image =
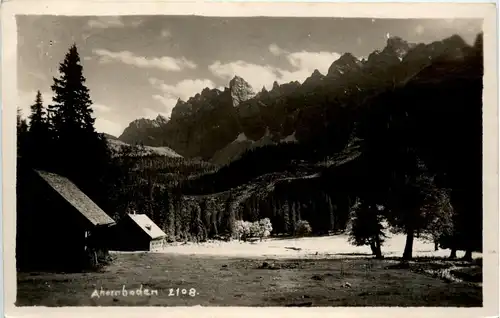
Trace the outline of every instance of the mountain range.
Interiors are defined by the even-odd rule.
[[[327,127],[343,108],[356,106],[366,99],[417,78],[422,71],[432,64],[438,64],[444,61],[462,61],[476,47],[483,44],[481,33],[473,46],[468,45],[461,37],[454,35],[441,41],[424,44],[409,43],[398,37],[388,38],[385,48],[372,52],[367,59],[360,60],[349,53],[345,53],[329,67],[327,74],[322,74],[316,69],[302,84],[297,81],[283,84],[274,83],[271,90],[262,89],[258,92],[239,76],[235,76],[224,90],[206,88],[186,101],[178,100],[169,119],[159,115],[154,119],[142,119],[133,120],[118,138],[122,142],[130,144],[141,144],[152,147],[166,147],[186,158],[196,158],[222,165],[226,164],[237,158],[247,150],[260,146],[288,142],[300,142],[317,139],[326,133]],[[331,138],[347,138],[350,136],[334,136]],[[338,107],[332,107],[335,103]]]

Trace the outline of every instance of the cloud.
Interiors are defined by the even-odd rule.
[[[151,85],[156,88],[161,90],[165,94],[171,95],[174,98],[180,98],[186,100],[202,90],[207,87],[209,88],[213,88],[215,87],[214,83],[210,80],[206,79],[189,79],[183,80],[179,82],[174,85],[170,85],[166,84],[161,80],[156,78],[150,78],[149,81]]]
[[[209,70],[217,77],[229,80],[236,75],[240,76],[246,80],[254,89],[261,89],[263,86],[270,90],[274,81],[281,83],[296,81],[302,82],[313,73],[315,69],[319,70],[322,74],[326,74],[331,64],[340,57],[340,54],[333,52],[324,52],[326,51],[314,52],[303,51],[295,52],[287,52],[275,44],[270,44],[269,51],[276,56],[283,56],[289,63],[291,69],[285,69],[279,68],[269,65],[262,65],[250,63],[241,60],[224,63],[216,61],[209,66]]]
[[[162,94],[156,94],[152,96],[153,99],[160,102],[165,108],[160,112],[156,112],[156,116],[159,113],[167,117],[169,117],[174,106],[179,98],[185,101],[201,91],[205,88],[214,88],[215,84],[211,80],[205,79],[189,79],[183,80],[173,85],[164,84],[165,82],[156,78],[149,78],[149,83],[155,88],[159,90]]]
[[[278,45],[274,44],[275,43],[269,45],[269,50],[273,55],[278,56],[282,54],[283,53],[282,49],[277,46]]]
[[[294,81],[298,81],[302,83],[303,81],[309,77],[313,73],[314,69],[311,71],[306,69],[302,69],[293,71],[289,71],[280,69],[278,69],[279,77],[275,80],[280,84]],[[327,73],[319,71],[323,74]]]
[[[260,65],[246,62],[241,60],[222,64],[219,60],[209,65],[209,69],[214,75],[227,81],[228,81],[237,75],[243,78],[255,89],[259,89],[266,85],[266,88],[272,87],[273,82],[279,78],[278,69],[275,68],[269,65]]]
[[[167,107],[170,107],[170,105],[172,109],[175,105],[178,99],[178,98],[173,97],[169,97],[169,94],[162,95],[160,94],[155,94],[151,97],[155,100],[158,101]],[[168,113],[168,110],[167,111]]]
[[[161,111],[154,111],[154,116],[152,115],[151,117],[155,117],[159,114],[167,118],[169,118],[171,114],[173,109],[177,103],[177,99],[175,98],[169,97],[169,95],[168,94],[164,95],[156,94],[152,96],[153,99],[160,102],[164,107],[165,108]],[[149,108],[144,111],[149,112]]]
[[[301,71],[308,71],[312,73],[315,69],[319,70],[322,74],[326,74],[330,65],[342,55],[334,52],[311,52],[301,51],[303,52],[287,53],[287,59],[292,66]]]
[[[141,68],[155,68],[167,71],[180,71],[184,69],[194,69],[198,66],[193,62],[183,57],[181,58],[175,58],[166,56],[158,57],[150,57],[138,56],[129,51],[114,52],[103,49],[96,49],[92,52],[97,55],[100,63],[120,62],[128,65],[132,65]]]
[[[161,37],[166,38],[170,38],[172,36],[171,32],[167,29],[162,29],[161,32]]]
[[[101,16],[97,17],[94,17],[87,21],[87,28],[94,29],[109,29],[113,28],[138,27],[143,23],[142,19],[137,18],[129,19],[125,20],[122,16]]]
[[[95,127],[96,131],[103,133],[107,133],[117,137],[123,132],[123,128],[120,124],[110,120],[103,118],[96,118],[95,123]]]
[[[92,108],[94,111],[95,112],[104,113],[108,113],[112,111],[112,108],[108,106],[101,104],[97,103],[93,103]]]
[[[424,26],[423,26],[419,24],[419,25],[416,26],[415,31],[418,35],[419,35],[423,34],[425,30]]]
[[[98,29],[115,28],[121,28],[125,27],[125,24],[120,16],[107,16],[103,17],[96,17],[92,18],[87,22],[87,26],[90,28]]]
[[[47,79],[47,75],[46,77],[43,73],[36,71],[28,71],[27,74],[36,79],[42,81],[46,81]]]
[[[142,109],[144,116],[142,117],[149,119],[156,119],[158,115],[160,115],[166,118],[169,118],[171,113],[171,109],[169,113],[165,112],[160,112],[154,109],[150,108],[144,108]]]

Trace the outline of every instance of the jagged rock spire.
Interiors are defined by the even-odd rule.
[[[230,81],[229,86],[230,92],[234,107],[238,106],[240,103],[245,101],[255,96],[255,93],[251,85],[242,78],[238,76],[234,76],[232,80]]]

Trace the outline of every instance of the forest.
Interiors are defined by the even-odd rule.
[[[413,242],[417,237],[434,241],[437,247],[451,249],[450,257],[456,257],[456,250],[465,250],[465,259],[472,260],[472,251],[482,251],[482,113],[483,65],[482,38],[481,34],[461,59],[438,59],[408,76],[409,68],[402,81],[384,81],[374,88],[373,82],[367,82],[366,90],[350,90],[340,98],[337,91],[320,89],[307,93],[296,93],[279,102],[293,113],[306,97],[311,105],[302,115],[300,123],[303,127],[320,127],[299,143],[283,143],[251,149],[227,165],[220,166],[200,160],[151,155],[141,156],[140,144],[115,150],[110,148],[105,136],[95,130],[90,91],[85,84],[84,72],[76,45],[71,46],[59,67],[60,77],[53,80],[54,101],[43,101],[39,91],[26,118],[17,110],[17,167],[18,175],[30,169],[40,169],[64,175],[76,184],[106,212],[116,220],[133,211],[146,214],[166,232],[170,241],[205,241],[209,239],[230,239],[238,236],[236,222],[241,221],[255,222],[268,218],[272,226],[271,236],[327,235],[339,232],[349,232],[352,244],[369,246],[375,256],[382,257],[384,237],[387,231],[406,234],[407,240],[402,259],[411,259]]]

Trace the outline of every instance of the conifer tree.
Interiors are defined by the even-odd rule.
[[[55,94],[53,99],[54,103],[50,108],[52,114],[51,119],[55,129],[59,138],[67,137],[66,133],[74,133],[80,129],[87,132],[95,133],[94,124],[95,120],[92,116],[92,102],[90,98],[89,90],[85,84],[86,80],[83,74],[83,68],[80,62],[80,58],[75,44],[73,44],[66,55],[64,60],[59,67],[60,78],[54,78],[54,83],[51,88]]]
[[[18,163],[21,158],[23,158],[25,152],[26,140],[28,129],[28,125],[26,121],[22,116],[22,111],[18,107],[17,112],[17,153]]]
[[[224,214],[225,218],[225,223],[224,225],[229,239],[233,237],[235,234],[235,224],[236,220],[234,211],[232,205],[232,201],[233,199],[231,193],[226,200],[225,203],[225,210]]]
[[[284,232],[284,234],[291,234],[292,230],[291,227],[290,208],[289,202],[285,200],[285,201],[282,207],[283,211]]]
[[[30,121],[30,131],[33,132],[40,132],[41,130],[46,128],[46,126],[45,109],[44,111],[42,96],[40,91],[37,91],[35,102],[30,108],[31,108],[31,113],[29,117]]]
[[[35,101],[33,105],[31,105],[31,112],[29,116],[30,125],[28,135],[27,133],[28,146],[27,154],[30,166],[38,168],[45,167],[47,148],[49,144],[48,126],[41,93],[37,90]]]
[[[167,225],[166,230],[167,228],[167,233],[169,241],[175,241],[175,211],[174,206],[172,202],[169,202],[168,206]]]
[[[76,45],[74,43],[70,48],[59,68],[60,78],[54,78],[52,89],[54,93],[53,104],[49,106],[49,115],[50,125],[53,142],[51,169],[70,178],[95,200],[102,202],[107,196],[106,189],[110,187],[104,187],[103,181],[111,161],[110,152],[103,135],[96,132],[94,126],[95,120],[92,116],[92,103],[84,75]]]
[[[293,235],[297,234],[295,233],[297,222],[296,206],[296,202],[294,201],[292,201],[290,205],[290,215],[291,229],[292,235]]]
[[[373,254],[378,258],[382,258],[381,246],[385,239],[384,227],[382,224],[383,214],[376,204],[367,200],[362,200],[358,199],[352,208],[351,225],[349,231],[349,241],[353,244],[357,246],[369,245]]]

